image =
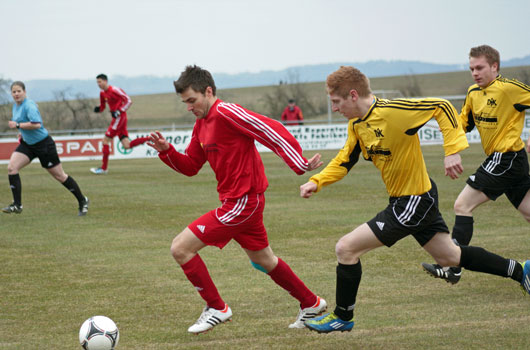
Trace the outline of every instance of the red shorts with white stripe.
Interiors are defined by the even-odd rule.
[[[263,194],[254,194],[247,194],[237,199],[226,199],[222,202],[222,206],[203,215],[191,223],[188,227],[203,243],[222,248],[232,239],[238,242],[242,248],[254,251],[260,250],[265,248],[269,245],[266,231],[263,222],[263,212],[265,205],[265,198]]]
[[[105,134],[106,137],[112,138],[116,136],[118,136],[120,140],[124,138],[129,136],[127,128],[127,117],[126,113],[122,113],[119,117],[113,118]]]

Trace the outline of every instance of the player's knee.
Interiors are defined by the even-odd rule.
[[[18,169],[10,164],[8,164],[7,171],[8,169],[8,174],[10,175],[14,175],[18,173]]]
[[[346,260],[354,257],[354,253],[349,244],[348,245],[344,239],[340,239],[337,243],[335,247],[335,251],[336,255],[339,260]]]
[[[456,215],[465,215],[469,216],[471,214],[472,210],[464,201],[457,198],[457,199],[454,204],[454,211]]]
[[[171,253],[173,257],[178,263],[182,264],[188,255],[186,250],[180,245],[178,240],[175,238],[172,243],[170,249]]]

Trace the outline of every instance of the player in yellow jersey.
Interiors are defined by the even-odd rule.
[[[357,161],[360,155],[369,160],[379,169],[390,197],[389,205],[372,219],[342,237],[336,245],[337,265],[336,306],[333,312],[304,322],[306,327],[321,333],[337,331],[350,331],[353,327],[353,313],[362,273],[360,257],[371,250],[385,245],[389,247],[406,236],[412,235],[425,250],[442,266],[460,266],[470,270],[511,278],[522,285],[525,290],[530,294],[530,260],[525,261],[525,266],[514,260],[504,258],[478,247],[456,245],[450,238],[448,229],[438,209],[438,196],[436,185],[429,178],[421,150],[417,132],[429,119],[436,118],[444,137],[445,173],[453,179],[457,178],[463,171],[459,152],[469,146],[454,107],[446,100],[434,98],[383,100],[372,95],[368,78],[355,67],[343,67],[328,76],[326,83],[333,110],[342,113],[348,120],[348,137],[344,146],[326,168],[299,188],[302,197],[309,198],[324,187],[342,179]]]
[[[481,137],[482,145],[487,157],[478,169],[467,180],[467,184],[456,199],[454,206],[456,216],[452,236],[460,245],[469,245],[473,232],[473,210],[482,204],[505,194],[515,208],[530,222],[530,179],[528,159],[526,152],[530,152],[530,137],[526,145],[521,138],[525,117],[525,109],[530,108],[530,87],[516,80],[507,79],[499,75],[500,57],[498,50],[486,45],[471,48],[469,55],[469,65],[472,76],[476,83],[469,88],[460,116],[463,129],[468,132],[476,126]],[[432,275],[454,284],[460,280],[461,272],[460,267],[444,268],[436,264],[422,263],[424,269]]]

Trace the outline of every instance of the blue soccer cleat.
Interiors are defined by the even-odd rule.
[[[319,317],[313,318],[304,322],[305,326],[311,330],[316,331],[319,333],[327,333],[335,331],[339,331],[343,332],[346,331],[350,331],[353,329],[354,323],[353,321],[345,321],[341,319],[336,315],[332,312],[333,313],[326,314]]]
[[[522,264],[523,268],[523,277],[521,283],[522,288],[526,291],[526,293],[530,294],[530,260],[526,260],[525,263]]]

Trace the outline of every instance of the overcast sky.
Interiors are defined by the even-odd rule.
[[[101,72],[111,75],[137,76],[141,75],[176,76],[189,64],[198,64],[214,73],[257,72],[263,70],[278,70],[297,65],[343,62],[365,62],[371,60],[415,60],[437,63],[466,63],[470,47],[486,43],[498,49],[503,60],[530,55],[530,0],[447,0],[441,1],[419,0],[404,1],[308,0],[189,0],[0,0],[0,77],[15,80],[46,79],[91,79]]]

